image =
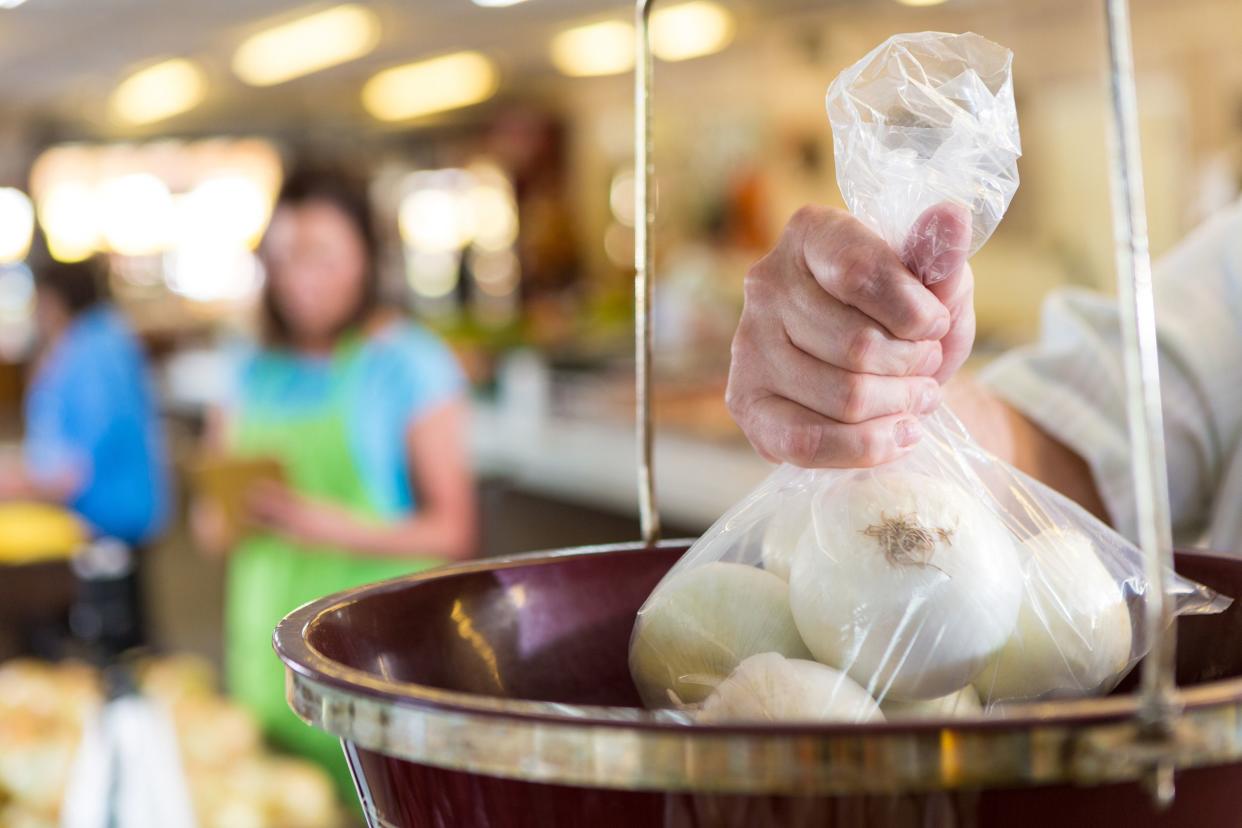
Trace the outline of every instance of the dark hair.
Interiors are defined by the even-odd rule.
[[[63,304],[70,316],[76,316],[107,299],[106,282],[106,267],[99,255],[85,260],[71,263],[60,262],[48,257],[39,257],[33,268],[37,288],[51,293]]]
[[[378,246],[374,220],[366,187],[361,180],[342,170],[324,167],[300,166],[294,168],[286,177],[277,198],[275,207],[299,207],[318,202],[333,206],[350,221],[362,242],[368,260],[364,276],[364,283],[356,305],[347,316],[337,334],[362,324],[376,309],[381,301],[377,262]],[[284,317],[274,295],[271,278],[265,281],[261,304],[261,323],[263,338],[269,345],[288,345],[293,337],[289,322]]]

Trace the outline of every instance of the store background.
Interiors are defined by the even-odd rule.
[[[474,383],[473,454],[483,497],[484,555],[636,538],[631,387],[632,113],[628,5],[590,0],[536,0],[489,8],[463,0],[381,0],[347,5],[318,35],[304,30],[296,51],[267,57],[268,69],[338,48],[354,30],[358,57],[304,76],[260,87],[240,79],[238,48],[254,34],[341,6],[281,0],[27,0],[0,0],[0,276],[0,440],[16,442],[30,342],[31,290],[24,259],[31,196],[61,254],[71,259],[97,247],[113,256],[116,295],[157,359],[163,405],[183,484],[205,408],[222,394],[228,344],[246,333],[261,274],[253,257],[285,160],[310,157],[366,169],[385,225],[385,291],[451,342]],[[1101,4],[1070,0],[955,0],[919,9],[888,0],[809,2],[799,0],[664,1],[672,44],[697,44],[705,54],[656,64],[658,464],[665,523],[676,533],[695,533],[767,473],[723,410],[723,386],[744,271],[774,240],[790,214],[804,202],[839,204],[823,95],[834,75],[894,31],[973,30],[1012,49],[1023,142],[1022,183],[1007,219],[975,263],[979,330],[976,364],[1036,334],[1041,297],[1063,284],[1112,290]],[[1133,19],[1152,252],[1160,255],[1206,216],[1237,198],[1242,178],[1242,9],[1236,0],[1133,0]],[[219,662],[222,565],[196,554],[180,520],[153,555],[152,615],[159,645]],[[475,102],[421,117],[380,118],[373,77],[392,67],[465,52],[464,64],[395,93],[411,106],[436,104],[410,95]],[[567,30],[597,25],[576,52]]]

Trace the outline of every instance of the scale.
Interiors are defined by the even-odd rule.
[[[660,541],[653,463],[651,318],[654,209],[651,116],[652,65],[648,23],[655,0],[636,0],[636,264],[636,358],[639,502],[643,539],[635,544],[562,550],[454,565],[329,596],[293,611],[275,631],[275,648],[286,665],[288,702],[303,720],[340,738],[371,827],[383,826],[591,826],[898,828],[1065,826],[1189,826],[1238,824],[1242,810],[1242,608],[1175,621],[1165,588],[1170,567],[1227,595],[1242,596],[1242,562],[1205,553],[1172,551],[1153,300],[1141,169],[1127,0],[1105,0],[1110,62],[1114,228],[1133,469],[1146,576],[1154,588],[1143,618],[1151,648],[1138,677],[1110,697],[1033,704],[1006,718],[897,722],[878,724],[691,725],[674,712],[642,710],[626,664],[635,612],[691,541]]]

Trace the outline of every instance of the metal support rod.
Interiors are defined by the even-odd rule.
[[[653,345],[651,315],[654,269],[653,227],[655,215],[653,145],[651,124],[652,62],[649,27],[651,10],[655,0],[636,0],[635,75],[634,99],[635,109],[635,214],[638,219],[635,228],[635,336],[637,456],[639,508],[642,540],[652,546],[660,537],[660,527],[654,480],[654,443],[652,401],[652,361]]]
[[[1135,488],[1137,528],[1150,590],[1144,601],[1144,627],[1150,649],[1143,664],[1139,713],[1146,739],[1171,741],[1178,710],[1175,693],[1175,634],[1173,608],[1167,589],[1173,566],[1172,538],[1160,387],[1157,334],[1143,182],[1128,0],[1105,0],[1110,64],[1111,130],[1111,176],[1119,307],[1123,346],[1132,470]],[[1149,787],[1160,805],[1173,800],[1172,767],[1158,761],[1149,773]]]

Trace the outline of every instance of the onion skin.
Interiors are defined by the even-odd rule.
[[[795,658],[811,658],[790,614],[788,585],[777,576],[753,566],[724,562],[714,562],[676,573],[659,584],[639,613],[630,647],[630,671],[645,705],[652,707],[699,703],[745,659],[759,653],[772,652]]]
[[[740,722],[836,721],[857,723],[885,721],[881,709],[864,689],[842,672],[813,661],[786,658],[776,653],[761,653],[747,659],[713,691],[703,704],[695,719],[701,723]]]
[[[1024,586],[1013,537],[1003,523],[971,493],[949,480],[906,471],[886,469],[852,476],[819,492],[813,502],[812,523],[799,542],[791,567],[790,594],[792,611],[802,637],[818,661],[843,670],[876,697],[906,700],[933,699],[960,691],[979,673],[988,658],[1006,642],[1016,623]]]
[[[934,719],[946,719],[978,716],[983,714],[983,708],[978,694],[974,688],[969,685],[958,692],[935,699],[918,701],[883,700],[879,705],[887,720]]]
[[[811,494],[805,491],[798,491],[784,495],[779,507],[772,516],[762,538],[761,549],[763,568],[788,582],[794,553],[799,539],[811,521]]]
[[[986,703],[1088,695],[1105,692],[1121,677],[1131,661],[1132,632],[1130,612],[1120,587],[1099,558],[1091,539],[1075,530],[1047,530],[1022,543],[1026,589],[1015,630],[1003,648],[995,654],[974,684]]]

